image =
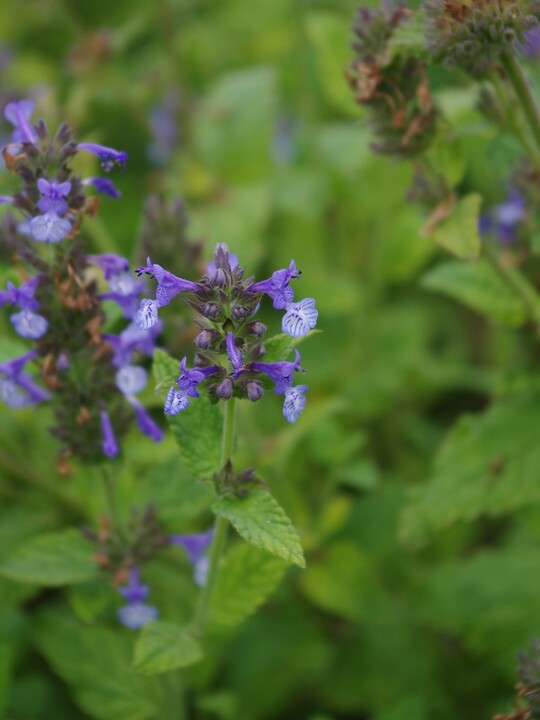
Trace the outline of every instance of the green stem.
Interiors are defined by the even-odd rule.
[[[216,516],[213,539],[209,553],[209,568],[205,586],[201,591],[195,611],[191,628],[194,634],[201,635],[206,624],[210,601],[217,578],[222,554],[224,549],[228,528],[228,521],[220,516]],[[232,397],[225,404],[225,410],[222,439],[221,464],[223,468],[231,458],[233,451],[235,416],[235,401]]]
[[[539,149],[540,149],[540,117],[533,97],[526,79],[519,64],[511,53],[504,51],[501,56],[501,62],[509,80],[519,101]]]
[[[120,539],[124,539],[123,527],[120,519],[116,497],[115,481],[108,467],[103,467],[102,474],[104,490],[108,511],[109,517],[113,531],[117,534]]]
[[[540,153],[531,142],[518,119],[516,116],[515,109],[512,105],[512,100],[507,96],[506,87],[496,72],[491,75],[491,83],[495,91],[497,98],[506,117],[506,120],[510,128],[514,133],[520,142],[527,156],[534,159],[538,167],[540,167]]]
[[[484,248],[484,255],[504,282],[521,301],[527,310],[531,321],[534,322],[538,336],[540,337],[540,297],[535,289],[518,269],[501,263],[494,247],[490,243],[485,243]]]

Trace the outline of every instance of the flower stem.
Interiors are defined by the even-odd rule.
[[[118,506],[116,500],[115,481],[108,467],[103,467],[102,474],[104,490],[111,527],[121,540],[124,538],[123,529],[118,510]]]
[[[509,80],[519,101],[532,133],[539,148],[540,148],[540,118],[538,110],[526,79],[519,64],[511,53],[504,51],[501,56],[501,62]]]
[[[202,588],[194,614],[191,629],[195,635],[202,635],[207,619],[211,598],[218,574],[221,558],[225,545],[228,528],[228,521],[220,516],[216,516],[213,539],[209,553],[209,567],[205,586]],[[225,410],[222,439],[221,460],[221,467],[224,467],[231,458],[233,452],[235,417],[235,398],[230,398],[225,404]]]

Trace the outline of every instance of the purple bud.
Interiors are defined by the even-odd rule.
[[[216,389],[216,395],[223,399],[228,399],[232,396],[233,392],[233,384],[232,380],[227,376],[218,386]]]
[[[247,333],[258,339],[262,338],[266,332],[267,328],[263,323],[256,321],[249,324],[245,329]]]
[[[249,381],[246,386],[246,390],[248,399],[254,402],[258,401],[262,396],[264,391],[260,384],[254,381]]]
[[[216,320],[219,316],[221,312],[221,308],[217,303],[213,302],[204,303],[201,309],[201,314],[211,320]]]
[[[119,449],[108,413],[105,411],[100,411],[100,418],[102,434],[102,450],[105,456],[110,457],[116,457],[119,453]]]

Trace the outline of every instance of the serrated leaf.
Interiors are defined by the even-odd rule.
[[[455,204],[451,211],[435,228],[431,234],[436,243],[460,259],[476,259],[480,253],[481,243],[478,228],[478,221],[482,197],[477,193],[472,193],[459,199]]]
[[[456,299],[473,309],[497,321],[513,326],[520,326],[527,319],[527,310],[523,303],[500,277],[492,266],[483,259],[470,263],[455,261],[444,262],[429,271],[422,277],[422,285],[428,289],[440,292]]]
[[[305,560],[299,538],[290,520],[275,499],[265,489],[254,489],[245,497],[225,496],[213,504],[212,509],[216,514],[229,520],[243,538],[254,545],[301,567],[305,567]]]
[[[407,543],[419,545],[429,537],[429,533],[448,526],[459,520],[470,521],[483,514],[495,516],[508,513],[516,508],[540,501],[540,446],[536,440],[540,422],[540,397],[538,392],[531,390],[498,400],[485,412],[461,418],[449,433],[436,458],[433,474],[429,482],[413,491],[410,501],[402,516],[401,537]]]
[[[92,558],[94,547],[82,537],[79,531],[75,529],[68,529],[63,531],[45,534],[34,538],[15,549],[11,557],[6,560],[0,567],[0,574],[12,580],[28,583],[33,583],[52,587],[82,582],[98,577],[98,569]]]
[[[190,398],[190,405],[176,416],[167,416],[167,421],[173,432],[179,447],[181,458],[192,474],[199,478],[209,478],[220,469],[221,461],[221,441],[223,422],[223,416],[218,405],[210,402],[208,398],[202,395],[198,398]],[[173,372],[178,373],[178,362],[162,350],[155,350],[153,369],[156,380],[159,384]]]
[[[238,624],[258,608],[279,583],[286,569],[285,563],[281,560],[262,552],[251,545],[243,543],[237,545],[230,550],[222,563],[210,605],[210,617],[213,622],[230,626]]]
[[[35,641],[56,673],[67,683],[80,707],[91,717],[100,720],[149,720],[156,717],[158,710],[155,705],[155,688],[149,679],[134,674],[131,663],[133,638],[119,628],[115,630],[85,625],[74,620],[70,613],[52,612],[42,617],[35,630]]]
[[[264,362],[277,362],[288,359],[294,349],[300,345],[303,341],[322,331],[315,329],[303,336],[294,338],[285,333],[278,334],[269,338],[264,341],[264,350],[265,348]]]
[[[159,673],[195,664],[202,659],[203,653],[200,643],[185,629],[174,624],[160,621],[156,621],[146,625],[142,630],[135,646],[134,663],[134,668],[137,672],[148,675]]]

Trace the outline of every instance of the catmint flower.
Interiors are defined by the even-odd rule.
[[[37,134],[29,122],[34,109],[34,103],[29,100],[19,100],[21,101],[11,102],[7,104],[4,110],[4,118],[14,126],[14,130],[12,136],[12,142],[16,143],[21,142],[26,142],[33,143],[37,142]]]
[[[129,585],[119,588],[119,592],[126,601],[126,605],[118,610],[118,617],[121,623],[126,627],[130,629],[138,629],[159,617],[159,612],[157,608],[144,602],[149,594],[149,586],[141,584],[140,577],[140,573],[138,567],[132,567],[129,572]]]
[[[285,393],[286,389],[292,386],[294,371],[306,372],[300,365],[300,355],[299,350],[295,349],[295,362],[283,361],[273,363],[255,362],[251,364],[250,368],[266,374],[274,383],[274,390],[276,394],[281,394]]]
[[[112,148],[93,143],[79,143],[75,149],[89,152],[97,156],[101,162],[103,170],[107,172],[111,171],[115,165],[119,165],[124,172],[128,156],[126,152],[116,150]]]
[[[24,310],[14,314],[9,318],[17,334],[26,339],[32,339],[36,340],[41,338],[47,331],[49,323],[44,317],[30,310]]]
[[[208,567],[208,560],[206,552],[213,539],[214,533],[213,528],[203,533],[189,534],[175,534],[169,536],[169,543],[176,545],[185,549],[189,560],[194,569],[194,580],[200,587],[205,586]]]
[[[116,385],[120,391],[133,408],[135,413],[137,424],[141,432],[156,442],[160,442],[163,438],[163,432],[160,427],[156,424],[135,396],[145,388],[147,383],[147,374],[143,367],[129,365],[125,365],[117,371],[115,379]]]
[[[187,357],[184,357],[180,364],[181,373],[176,382],[181,391],[186,395],[190,397],[200,397],[197,386],[206,379],[205,378],[219,370],[219,366],[213,366],[189,369],[186,368]]]
[[[518,228],[526,218],[525,201],[521,193],[511,188],[505,200],[481,215],[479,222],[479,230],[482,235],[494,234],[498,241],[503,244],[510,244],[516,240]]]
[[[140,301],[140,296],[144,288],[144,283],[138,282],[128,270],[128,263],[126,258],[110,253],[109,254],[89,256],[100,268],[101,268],[108,283],[109,287],[108,291],[99,295],[100,299],[113,301],[124,311],[124,317],[131,319],[136,314]]]
[[[59,183],[54,179],[49,181],[44,178],[38,178],[37,185],[42,196],[36,206],[44,213],[50,213],[58,215],[64,215],[68,209],[68,205],[64,198],[71,191],[71,182],[63,182]]]
[[[35,310],[39,308],[39,303],[34,296],[39,283],[39,276],[22,283],[18,288],[10,281],[7,282],[7,290],[0,291],[0,307],[7,303],[17,305],[22,309]]]
[[[111,458],[117,456],[119,453],[119,447],[115,437],[110,418],[108,413],[103,409],[100,413],[100,419],[102,435],[102,450],[104,455]]]
[[[164,407],[164,413],[170,416],[174,416],[187,408],[190,404],[189,397],[182,391],[178,391],[173,385],[169,390]]]
[[[261,292],[267,294],[273,301],[273,307],[277,309],[283,309],[294,300],[294,292],[289,286],[289,280],[299,278],[301,273],[296,267],[294,260],[291,260],[289,268],[275,271],[269,279],[259,282],[253,284],[249,289],[253,292]]]
[[[116,187],[110,178],[93,177],[89,177],[81,183],[85,187],[92,185],[98,193],[106,195],[114,199],[117,199],[121,197],[121,192]]]
[[[35,241],[42,242],[58,243],[70,233],[72,228],[71,223],[65,218],[58,216],[55,212],[51,212],[31,218],[29,226],[31,235]]]
[[[37,357],[37,350],[32,350],[20,357],[15,359],[0,363],[0,396],[5,403],[13,409],[17,409],[44,401],[50,398],[50,394],[37,385],[30,376],[24,374],[23,370],[26,364]]]
[[[102,254],[92,254],[88,255],[88,260],[98,265],[104,273],[105,279],[109,280],[113,276],[123,273],[129,269],[129,262],[123,257],[113,253],[106,253]]]
[[[523,41],[518,43],[517,46],[518,50],[530,59],[537,59],[540,55],[540,25],[537,25],[523,35]]]
[[[286,420],[291,423],[294,423],[305,408],[306,401],[305,394],[308,389],[306,385],[301,385],[294,387],[287,387],[284,392],[283,414]]]
[[[244,368],[242,355],[236,345],[235,337],[233,333],[229,332],[226,337],[226,344],[229,361],[233,369],[234,378],[236,378],[244,372]]]
[[[15,202],[15,198],[11,196],[0,195],[0,204],[11,204]]]
[[[282,331],[294,337],[300,337],[305,335],[315,327],[318,316],[318,312],[315,308],[315,300],[312,298],[306,298],[296,303],[286,304],[286,312],[282,320]]]
[[[134,321],[138,328],[142,330],[148,330],[157,324],[159,319],[158,314],[158,305],[155,300],[147,299],[142,299],[138,310],[134,318]]]
[[[195,292],[200,289],[197,283],[178,277],[172,273],[165,270],[160,265],[151,263],[150,258],[147,258],[147,265],[136,270],[138,276],[144,273],[156,279],[158,284],[156,292],[156,300],[158,307],[162,307],[170,303],[173,298],[180,293],[185,292]]]

